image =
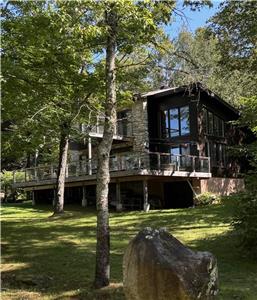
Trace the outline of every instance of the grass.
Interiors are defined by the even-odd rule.
[[[140,229],[148,226],[155,227],[166,227],[174,236],[193,249],[211,251],[218,259],[220,290],[219,299],[229,300],[256,299],[257,283],[257,263],[242,255],[238,250],[237,243],[229,224],[231,216],[231,201],[224,204],[192,209],[158,210],[147,213],[140,212],[112,213],[110,217],[111,233],[111,286],[96,293],[92,287],[95,264],[95,234],[96,220],[95,211],[78,207],[66,207],[66,213],[60,217],[51,217],[51,207],[43,206],[33,208],[30,203],[2,205],[2,299],[26,299],[30,300],[41,299],[71,299],[75,300],[84,299],[124,299],[122,288],[122,256],[128,243]]]

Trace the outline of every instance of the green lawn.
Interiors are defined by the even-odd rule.
[[[29,203],[14,205],[9,204],[2,207],[2,299],[103,299],[124,299],[122,292],[122,258],[124,250],[129,242],[141,228],[148,226],[155,227],[167,227],[169,232],[193,249],[211,251],[218,259],[220,290],[220,299],[250,299],[257,299],[257,263],[242,255],[238,250],[237,243],[229,225],[231,214],[231,203],[201,208],[196,208],[143,212],[112,213],[110,218],[111,230],[111,286],[97,294],[92,288],[92,283],[94,275],[95,251],[95,226],[96,222],[95,211],[76,207],[66,207],[66,212],[63,216],[56,218],[51,218],[51,207],[39,207],[33,208]]]

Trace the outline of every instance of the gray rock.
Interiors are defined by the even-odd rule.
[[[131,241],[125,252],[123,260],[123,278],[124,290],[127,300],[194,300],[198,299],[205,300],[214,299],[218,292],[218,272],[216,259],[210,252],[196,252],[192,251],[171,235],[164,229],[157,230],[149,228],[145,228]]]

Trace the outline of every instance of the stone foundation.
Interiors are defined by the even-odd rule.
[[[197,193],[201,193],[210,192],[219,195],[223,196],[224,195],[228,195],[239,192],[244,191],[245,187],[244,179],[240,178],[224,178],[212,177],[214,178],[204,179],[198,180],[198,184],[195,183],[194,187]]]

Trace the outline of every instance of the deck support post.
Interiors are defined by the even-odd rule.
[[[148,201],[148,182],[147,180],[143,180],[143,195],[144,203],[144,207],[143,207],[145,212],[148,212],[150,209],[150,205]]]
[[[82,188],[82,207],[87,207],[87,203],[86,192],[86,188],[84,185]]]
[[[89,136],[88,141],[88,175],[92,175],[92,146],[91,139]]]
[[[32,190],[32,206],[35,206],[36,202],[35,201],[35,192],[36,191]]]
[[[120,183],[118,180],[116,183],[116,210],[120,212],[121,210],[122,212],[123,206],[122,208],[121,195]]]

